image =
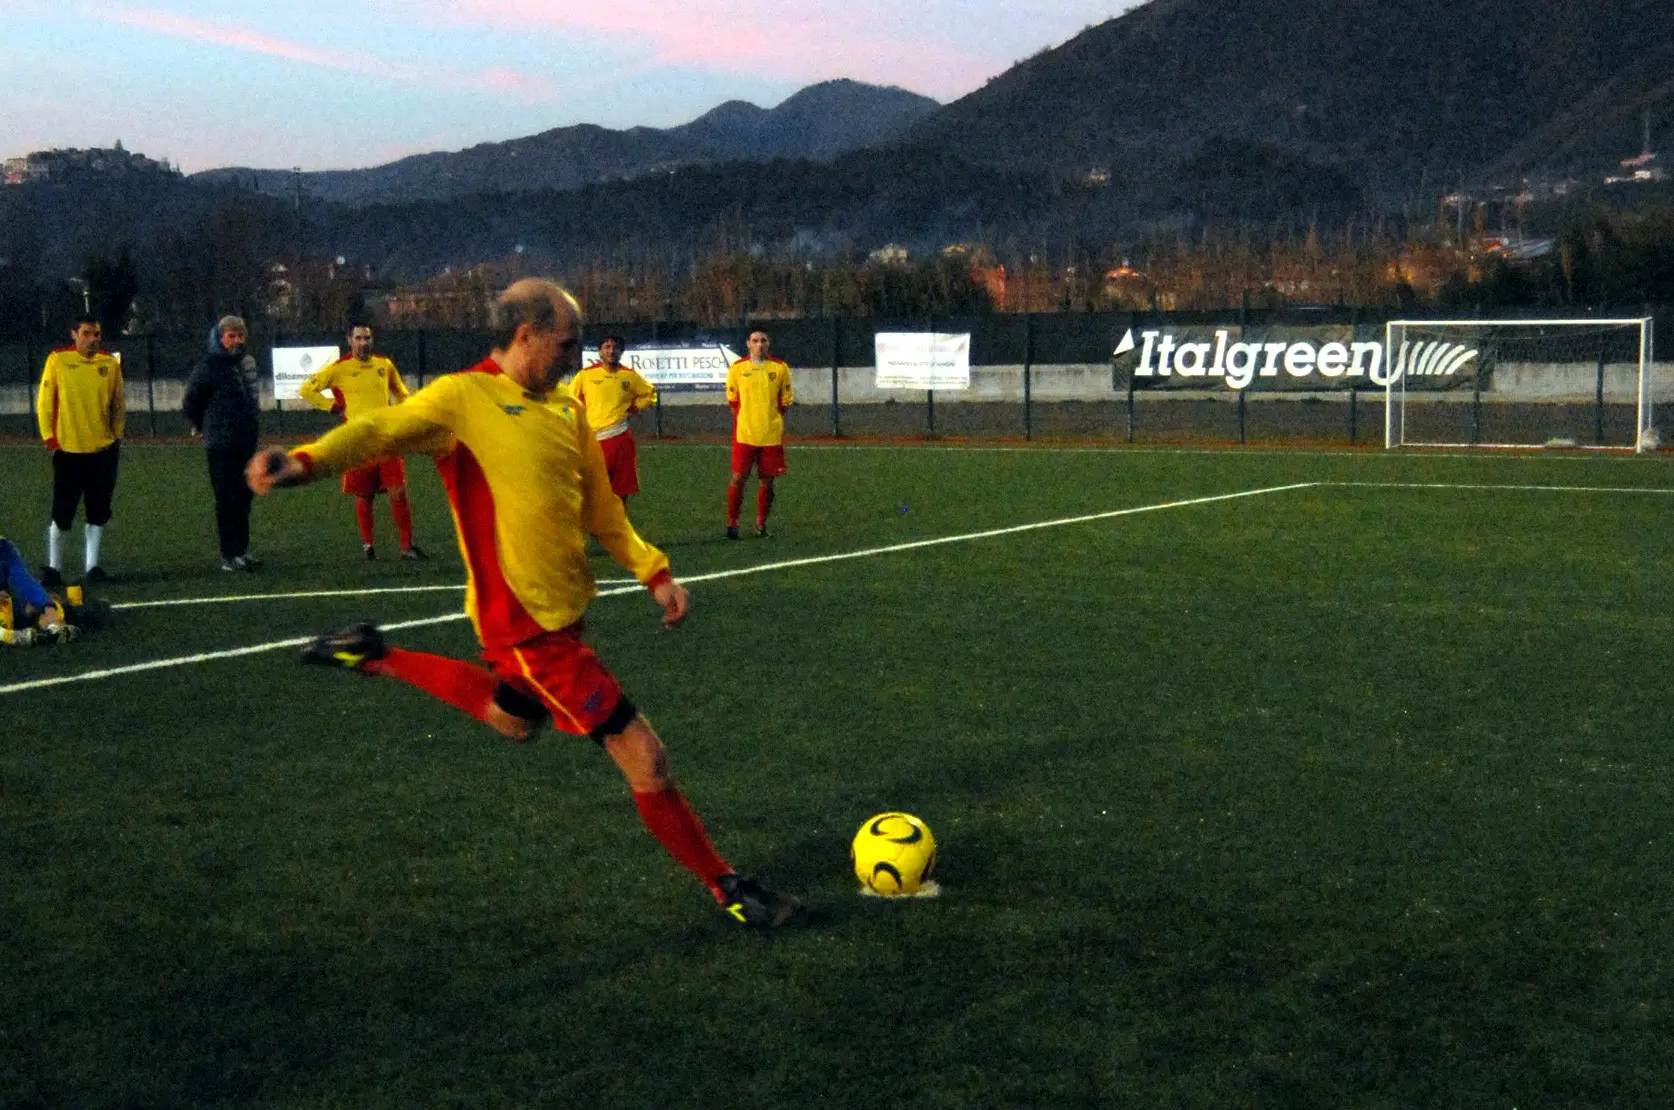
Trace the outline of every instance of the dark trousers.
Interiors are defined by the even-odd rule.
[[[119,443],[113,443],[106,448],[93,452],[71,452],[60,449],[52,453],[53,482],[51,520],[63,531],[68,531],[73,524],[78,506],[85,499],[86,524],[103,527],[110,520],[119,459]]]
[[[255,445],[245,446],[206,446],[207,465],[214,498],[217,530],[222,558],[228,559],[247,554],[249,545],[250,516],[253,497],[245,478],[245,467],[255,450]]]

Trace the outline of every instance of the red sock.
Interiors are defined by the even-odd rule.
[[[701,822],[677,787],[671,785],[657,792],[634,792],[633,796],[643,823],[676,860],[699,878],[719,900],[720,894],[717,880],[734,869],[717,852],[710,842]]]
[[[395,498],[391,497],[390,505],[397,528],[401,547],[403,551],[412,547],[412,518],[408,498]]]
[[[743,484],[729,484],[727,496],[727,522],[729,527],[737,527],[744,496]]]
[[[774,498],[774,487],[764,482],[758,486],[757,507],[757,529],[765,528]]]
[[[363,545],[369,545],[373,544],[374,530],[373,499],[365,497],[356,497],[356,516]]]
[[[499,682],[498,678],[486,668],[444,656],[390,647],[382,659],[368,660],[361,669],[366,673],[387,676],[402,680],[467,713],[479,720],[483,720]]]

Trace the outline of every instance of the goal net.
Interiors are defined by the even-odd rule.
[[[1386,446],[1489,447],[1573,447],[1644,451],[1658,446],[1653,413],[1657,383],[1653,381],[1652,318],[1626,319],[1476,320],[1394,320],[1385,327]]]

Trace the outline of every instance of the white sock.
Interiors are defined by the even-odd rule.
[[[91,569],[100,565],[100,550],[104,526],[84,525],[84,569]]]
[[[53,521],[48,527],[48,552],[47,565],[56,570],[62,570],[63,547],[64,532]]]

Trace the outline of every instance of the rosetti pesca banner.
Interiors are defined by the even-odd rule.
[[[1318,392],[1355,389],[1379,390],[1405,377],[1408,389],[1469,388],[1479,368],[1482,353],[1472,344],[1440,340],[1403,344],[1393,357],[1385,349],[1382,325],[1357,328],[1351,325],[1298,326],[1294,325],[1252,326],[1203,324],[1129,328],[1112,353],[1117,385],[1142,390],[1202,390]]]

